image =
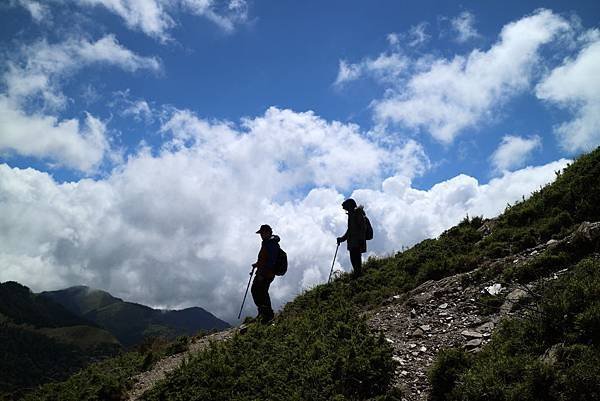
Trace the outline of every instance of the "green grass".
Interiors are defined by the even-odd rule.
[[[123,353],[116,357],[92,364],[83,369],[62,382],[45,384],[34,391],[24,396],[23,401],[99,401],[122,400],[124,395],[132,386],[132,377],[139,373],[151,369],[157,361],[166,356],[187,350],[188,341],[187,337],[180,337],[176,341],[170,342],[163,338],[148,338],[133,351]]]
[[[382,337],[372,335],[364,322],[351,307],[331,302],[317,304],[318,299],[308,294],[299,298],[305,303],[313,303],[312,307],[303,310],[290,306],[274,326],[252,325],[244,335],[237,335],[229,342],[212,344],[210,348],[197,355],[144,397],[145,400],[183,400],[192,398],[200,400],[301,400],[368,399],[386,395],[395,366],[391,358],[391,349]]]

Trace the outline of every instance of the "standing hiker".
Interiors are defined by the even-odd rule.
[[[356,202],[351,197],[342,203],[342,208],[348,213],[348,224],[346,233],[341,237],[337,237],[337,245],[347,240],[347,246],[350,256],[354,276],[357,277],[361,275],[362,259],[361,254],[366,252],[367,248],[367,240],[372,238],[372,229],[364,211],[363,206],[357,206]],[[370,238],[367,232],[370,229]]]
[[[274,315],[268,290],[270,285],[274,279],[280,240],[279,236],[273,235],[271,227],[265,224],[255,233],[260,234],[262,241],[261,247],[258,255],[257,262],[252,265],[257,271],[251,289],[253,299],[258,309],[258,315],[256,320],[262,323],[268,323],[273,319]]]

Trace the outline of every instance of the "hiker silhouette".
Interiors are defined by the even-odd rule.
[[[275,276],[275,267],[279,250],[279,236],[273,235],[272,228],[264,223],[256,233],[261,235],[262,243],[256,262],[252,266],[257,270],[252,284],[251,291],[254,302],[258,309],[258,315],[256,320],[262,323],[268,323],[273,319],[274,315],[269,294],[269,288]]]
[[[348,223],[347,230],[343,236],[337,238],[337,245],[347,240],[347,247],[350,255],[350,259],[353,269],[353,275],[356,277],[360,276],[362,272],[362,253],[367,252],[367,228],[366,215],[362,206],[357,206],[356,202],[351,197],[342,203],[342,208],[348,213]]]

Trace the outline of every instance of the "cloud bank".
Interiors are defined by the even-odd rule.
[[[175,110],[161,128],[166,144],[158,150],[142,148],[106,178],[58,184],[48,173],[0,165],[0,266],[0,280],[17,280],[38,290],[83,284],[105,289],[126,299],[162,307],[202,306],[233,323],[260,243],[255,231],[260,224],[269,223],[280,236],[291,263],[287,275],[273,282],[272,297],[278,307],[304,290],[327,279],[337,237],[345,230],[345,216],[340,204],[348,194],[364,205],[375,227],[375,240],[369,244],[371,253],[386,254],[440,233],[468,215],[494,216],[509,203],[553,180],[555,171],[567,165],[565,160],[512,172],[484,184],[463,174],[438,184],[428,190],[414,189],[411,180],[430,166],[422,147],[412,140],[391,149],[372,141],[355,125],[325,120],[312,113],[270,108],[261,116],[244,119],[238,126],[230,122],[207,121],[186,110]],[[348,256],[342,251],[336,267],[349,268]],[[245,313],[255,313],[250,301]]]

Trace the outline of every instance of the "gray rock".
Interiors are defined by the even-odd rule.
[[[448,307],[448,303],[444,303],[440,305],[439,308],[442,309],[446,309]]]
[[[600,222],[591,223],[587,222],[580,223],[581,224],[573,235],[571,242],[578,243],[592,242],[600,237]]]
[[[432,294],[428,292],[424,292],[426,293],[421,293],[417,295],[416,295],[412,298],[419,304],[423,304],[430,300],[432,298]]]
[[[413,331],[412,336],[413,337],[422,337],[424,333],[424,332],[421,328],[417,328],[417,329]]]
[[[429,325],[422,325],[418,327],[420,328],[420,329],[425,332],[431,330],[431,326]]]
[[[465,348],[470,349],[478,347],[482,344],[482,340],[480,339],[474,339],[469,341],[465,344]]]
[[[489,321],[489,322],[484,323],[476,328],[476,331],[481,332],[490,332],[494,330],[495,325],[493,322]]]
[[[540,361],[545,364],[551,366],[555,365],[558,361],[558,352],[563,348],[563,344],[558,343],[560,344],[555,344],[551,347],[545,351],[545,353],[540,357]]]
[[[460,333],[465,337],[470,338],[475,338],[479,339],[483,337],[483,334],[480,333],[476,331],[468,330],[464,330]]]
[[[510,293],[506,298],[503,304],[500,309],[500,314],[504,315],[512,311],[515,305],[521,300],[529,297],[528,292],[521,288],[517,288]]]

